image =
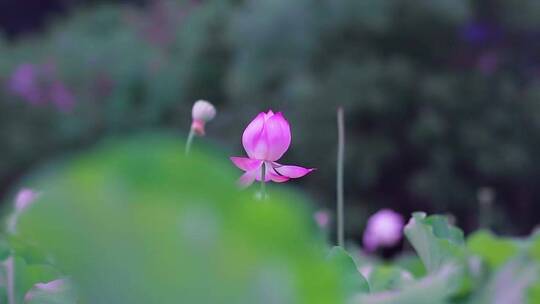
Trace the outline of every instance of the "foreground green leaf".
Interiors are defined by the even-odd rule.
[[[303,203],[296,197],[294,201],[278,192],[272,192],[268,201],[255,201],[251,192],[237,190],[235,183],[238,174],[224,156],[216,158],[193,151],[188,158],[184,156],[182,147],[176,138],[151,135],[119,142],[110,141],[91,151],[38,178],[34,186],[43,194],[20,219],[18,228],[21,237],[53,257],[61,271],[70,277],[83,303],[122,303],[137,304],[160,303],[247,303],[300,303],[313,304],[344,303],[348,281],[325,259],[324,242],[314,233],[312,220]]]
[[[435,272],[427,276],[416,282],[412,282],[402,289],[395,291],[386,291],[374,293],[367,295],[358,295],[348,304],[441,304],[448,303],[448,300],[454,291],[454,285],[455,276],[459,274],[457,267],[452,265],[445,265]]]
[[[391,290],[396,290],[400,289],[404,287],[408,284],[414,281],[413,276],[407,271],[395,266],[377,265],[369,272],[368,279],[372,292],[377,292]]]
[[[369,292],[370,288],[368,282],[362,275],[358,270],[358,268],[355,262],[351,256],[346,252],[346,250],[339,246],[333,247],[328,256],[329,261],[339,270],[344,279],[347,293],[349,295],[351,295],[362,292]]]
[[[432,273],[437,271],[446,264],[464,256],[463,235],[461,230],[449,224],[445,217],[439,216],[432,216],[426,217],[426,213],[416,212],[405,227],[404,232],[407,238],[412,245],[422,261],[428,272]]]
[[[519,248],[517,244],[511,240],[497,237],[488,231],[479,231],[469,236],[467,243],[467,247],[471,253],[479,256],[487,263],[490,268],[495,269],[502,265],[519,252]]]
[[[494,274],[483,288],[477,291],[470,304],[513,303],[527,303],[527,297],[536,297],[535,290],[529,290],[539,278],[539,268],[537,264],[533,262],[525,256],[518,256],[505,264]],[[531,303],[538,303],[533,301]]]

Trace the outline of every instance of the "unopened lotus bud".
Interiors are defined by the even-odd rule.
[[[216,113],[216,109],[210,102],[203,100],[199,100],[194,103],[192,110],[192,123],[191,128],[194,133],[202,137],[205,133],[205,123],[211,120],[215,117]]]

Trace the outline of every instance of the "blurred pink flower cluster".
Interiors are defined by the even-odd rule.
[[[73,108],[75,104],[75,99],[72,93],[65,84],[58,76],[55,68],[53,64],[40,64],[22,63],[13,72],[8,82],[8,90],[14,95],[33,105],[40,105],[53,104],[58,109],[63,112],[70,112]]]

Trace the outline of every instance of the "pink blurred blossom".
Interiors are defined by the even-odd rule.
[[[62,82],[57,80],[52,85],[50,91],[50,97],[52,102],[56,105],[58,109],[64,112],[70,112],[75,105],[75,99],[71,92],[67,88]]]
[[[330,213],[326,210],[320,210],[316,212],[315,211],[314,218],[318,226],[322,229],[326,229],[328,226],[330,222]]]
[[[43,99],[39,85],[39,75],[38,67],[32,64],[25,63],[18,66],[13,73],[9,81],[8,86],[9,89],[13,94],[22,98],[33,104],[38,104],[43,102]]]
[[[302,177],[315,170],[311,168],[305,168],[293,165],[283,165],[277,162],[289,148],[291,141],[291,134],[289,124],[281,112],[275,114],[270,110],[266,113],[262,112],[257,115],[245,129],[242,138],[243,146],[249,157],[231,157],[232,162],[239,168],[246,172],[239,178],[239,184],[244,187],[251,185],[256,180],[260,182],[263,168],[265,168],[264,182],[271,181],[280,183],[285,182],[292,178],[297,178]]]
[[[12,233],[16,233],[16,227],[19,216],[34,202],[38,195],[39,194],[31,189],[27,188],[23,188],[17,193],[14,204],[15,209],[14,211],[7,220],[7,229]]]
[[[389,209],[381,209],[370,217],[367,223],[367,227],[364,232],[363,239],[364,246],[367,251],[373,251],[380,247],[390,247],[395,245],[400,241],[403,232],[404,220],[401,215]]]
[[[12,94],[33,105],[39,105],[52,104],[56,106],[60,111],[67,112],[71,111],[75,104],[75,98],[67,86],[61,81],[57,75],[55,67],[52,63],[42,64],[21,63],[13,72],[8,82],[8,89]]]
[[[21,212],[23,211],[31,205],[36,198],[37,197],[37,193],[31,189],[27,188],[22,188],[18,193],[15,200],[15,208],[16,212]]]

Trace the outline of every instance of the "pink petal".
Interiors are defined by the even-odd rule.
[[[375,236],[371,233],[367,232],[368,233],[364,233],[363,237],[363,241],[364,249],[369,252],[372,252],[376,250],[379,245],[377,240]]]
[[[255,159],[264,159],[266,155],[267,147],[266,135],[264,131],[265,129],[265,116],[268,114],[261,112],[254,118],[246,128],[243,133],[242,140],[243,145],[249,157]]]
[[[314,168],[306,168],[298,166],[288,165],[281,165],[277,163],[273,163],[274,167],[274,170],[280,175],[290,178],[297,178],[302,177],[315,170]]]
[[[266,168],[267,168],[266,175],[267,180],[270,180],[274,182],[280,183],[285,182],[289,180],[289,178],[285,176],[283,176],[279,174],[269,165],[267,165]]]
[[[262,162],[261,160],[252,159],[248,158],[240,157],[230,157],[231,161],[239,168],[244,171],[249,171],[257,169],[261,166]]]
[[[270,108],[267,113],[266,112],[264,117],[266,122],[266,120],[267,120],[274,115],[274,113]]]
[[[290,128],[289,124],[283,116],[282,113],[278,113],[268,118],[264,126],[267,139],[267,151],[265,160],[275,161],[282,157],[289,147],[291,142],[291,135]]]
[[[17,212],[21,212],[33,203],[37,197],[37,193],[32,190],[27,188],[22,188],[18,193],[15,200],[15,208]]]
[[[289,178],[282,176],[271,173],[268,173],[268,178],[272,181],[274,182],[281,183],[285,182],[289,180]]]
[[[314,218],[317,224],[320,228],[327,228],[328,225],[330,221],[330,215],[328,211],[326,210],[319,210],[314,214]]]
[[[260,171],[256,170],[252,170],[252,171],[245,172],[239,179],[238,182],[239,186],[243,188],[247,187],[253,183],[255,179],[257,174]]]

